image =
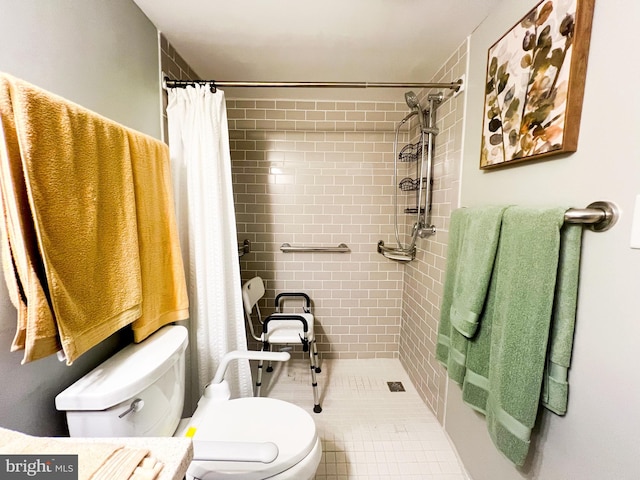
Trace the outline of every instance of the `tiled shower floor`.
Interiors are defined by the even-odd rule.
[[[318,377],[323,412],[319,414],[312,413],[313,401],[308,362],[296,359],[283,364],[274,364],[274,372],[263,376],[263,395],[295,403],[311,413],[316,422],[323,446],[323,455],[315,480],[335,480],[358,479],[381,480],[395,479],[412,480],[468,480],[448,439],[435,417],[417,394],[398,359],[378,359],[373,360],[326,360],[322,362],[322,372]],[[386,382],[402,382],[405,392],[391,392]]]

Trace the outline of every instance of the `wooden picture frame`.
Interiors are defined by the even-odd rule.
[[[480,165],[480,169],[488,169],[563,153],[576,151],[579,131],[592,21],[595,0],[542,0],[488,50]]]

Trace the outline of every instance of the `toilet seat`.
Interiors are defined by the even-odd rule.
[[[262,442],[276,444],[278,453],[275,460],[269,463],[237,461],[233,462],[223,461],[210,462],[206,461],[193,461],[190,466],[187,475],[200,480],[221,479],[230,479],[255,480],[269,478],[295,466],[306,458],[319,444],[315,424],[310,415],[300,407],[280,400],[263,397],[243,398],[225,401],[213,401],[203,397],[190,421],[183,423],[182,433],[191,428],[194,442],[203,441],[238,442],[258,443]]]

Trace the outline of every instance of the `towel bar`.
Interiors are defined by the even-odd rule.
[[[281,251],[285,253],[302,252],[313,252],[336,253],[349,253],[351,250],[346,244],[342,243],[335,247],[325,247],[319,246],[315,247],[311,246],[292,246],[288,243],[283,243],[280,248]]]
[[[564,217],[566,223],[579,224],[585,224],[593,231],[601,232],[610,229],[616,222],[619,217],[619,209],[615,203],[606,201],[598,201],[590,204],[584,209],[568,209]]]

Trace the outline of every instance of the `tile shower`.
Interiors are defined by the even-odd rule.
[[[418,241],[418,252],[415,260],[405,265],[383,258],[376,250],[377,241],[391,242],[393,237],[392,177],[393,173],[392,151],[395,123],[409,111],[400,91],[397,102],[386,102],[232,99],[227,102],[239,243],[246,239],[252,242],[252,252],[241,260],[243,280],[257,274],[265,278],[271,299],[274,290],[303,289],[314,297],[320,355],[327,359],[399,358],[420,396],[443,422],[446,376],[434,356],[445,261],[449,214],[458,204],[463,121],[462,95],[446,100],[438,109],[437,125],[440,131],[436,138],[432,219],[437,228],[437,235]],[[430,82],[450,82],[459,79],[466,71],[467,45],[466,41],[450,57]],[[166,40],[162,38],[162,69],[173,78],[197,78]],[[284,243],[335,246],[344,242],[352,249],[350,254],[284,254],[278,248]],[[418,92],[423,105],[427,90]],[[412,141],[407,135],[400,142]]]
[[[276,100],[227,100],[239,240],[248,239],[252,244],[252,253],[243,257],[241,264],[243,280],[259,273],[266,281],[269,296],[273,299],[273,290],[303,289],[313,298],[319,325],[316,329],[320,353],[327,358],[397,358],[400,327],[402,267],[377,255],[376,244],[382,238],[387,239],[392,231],[391,185],[389,181],[393,166],[389,160],[394,122],[405,116],[403,104],[387,102],[343,102]],[[344,242],[352,253],[340,254],[314,253],[282,253],[278,248],[285,242],[295,245],[314,245],[335,246]]]

